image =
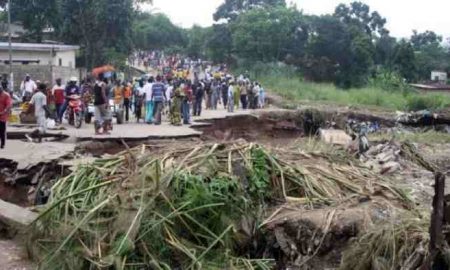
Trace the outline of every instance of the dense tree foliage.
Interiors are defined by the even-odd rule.
[[[367,5],[360,2],[338,5],[333,14],[318,16],[305,15],[295,6],[287,7],[285,0],[225,0],[213,15],[216,22],[213,26],[205,28],[195,26],[189,29],[184,29],[172,23],[168,17],[162,14],[145,13],[138,10],[139,3],[152,1],[146,0],[25,0],[13,2],[12,10],[13,20],[22,22],[27,31],[24,40],[39,42],[51,32],[53,39],[68,43],[80,44],[82,48],[79,63],[89,68],[99,64],[111,63],[121,66],[129,53],[134,50],[149,50],[160,49],[169,52],[183,53],[194,58],[209,59],[216,62],[239,63],[251,64],[256,63],[283,62],[294,66],[307,80],[333,82],[344,88],[362,86],[378,74],[394,74],[383,77],[402,78],[409,82],[429,80],[431,70],[439,70],[450,71],[450,51],[443,43],[442,37],[431,31],[421,33],[414,31],[409,39],[398,40],[390,35],[386,27],[386,19]],[[0,7],[5,7],[6,1],[0,0]]]
[[[134,46],[142,50],[151,50],[163,48],[182,46],[184,47],[188,42],[188,37],[184,30],[174,25],[166,15],[162,14],[139,13],[135,18],[134,22],[133,31]]]
[[[214,60],[227,60],[244,59],[243,63],[272,62],[280,61],[296,66],[306,79],[317,81],[332,81],[342,88],[363,86],[372,77],[383,72],[394,73],[410,82],[429,79],[431,70],[450,70],[450,54],[448,49],[442,46],[442,38],[430,30],[423,33],[414,32],[410,40],[398,40],[390,36],[386,26],[386,19],[376,11],[372,11],[368,5],[360,2],[354,2],[348,5],[341,4],[336,7],[334,14],[321,16],[307,16],[294,7],[286,7],[283,1],[259,1],[227,0],[217,11],[214,16],[215,20],[226,19],[227,23],[215,25],[207,42],[207,50]]]
[[[119,66],[124,64],[126,58],[133,48],[132,29],[133,21],[135,17],[137,4],[151,1],[145,0],[24,0],[19,1],[12,1],[11,10],[13,22],[21,22],[27,32],[23,39],[30,42],[43,42],[44,33],[49,32],[49,37],[54,40],[81,45],[81,55],[79,63],[89,68],[98,65],[109,63]],[[6,1],[0,3],[4,6]]]
[[[278,7],[285,7],[286,5],[285,0],[227,0],[221,5],[220,5],[216,12],[213,16],[216,21],[223,19],[231,21],[235,20],[239,15],[248,11],[259,8]]]
[[[54,28],[57,32],[61,23],[61,17],[58,9],[60,4],[60,0],[44,0],[40,1],[28,0],[22,0],[20,1],[11,1],[11,17],[13,21],[19,21],[23,23],[24,28],[28,30],[27,34],[24,38],[27,40],[38,42],[42,42],[44,31],[49,28]]]

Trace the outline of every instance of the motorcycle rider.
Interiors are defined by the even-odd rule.
[[[62,117],[64,114],[68,106],[70,100],[70,96],[75,95],[76,95],[80,96],[81,94],[80,88],[77,85],[77,81],[79,80],[75,77],[71,77],[65,89],[65,101],[62,107],[59,115]]]

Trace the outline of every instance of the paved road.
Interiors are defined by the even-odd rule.
[[[69,143],[45,142],[40,144],[36,143],[31,143],[18,140],[8,140],[5,149],[0,149],[0,159],[12,160],[18,163],[18,170],[25,169],[40,163],[50,162],[58,159],[73,152],[75,148],[75,144]]]
[[[115,124],[111,133],[111,135],[95,135],[93,124],[84,124],[80,129],[76,129],[66,123],[63,124],[64,130],[53,131],[49,131],[49,133],[56,134],[62,134],[76,139],[77,140],[98,140],[127,139],[151,139],[155,138],[159,139],[170,138],[178,138],[192,136],[198,136],[202,133],[194,129],[197,125],[204,125],[207,120],[224,118],[229,116],[246,115],[253,113],[271,110],[269,109],[255,111],[245,110],[238,110],[233,113],[229,113],[222,108],[218,110],[205,110],[202,112],[202,116],[193,118],[192,125],[174,126],[169,124],[167,117],[163,117],[163,121],[162,125],[158,126],[142,123],[138,123],[133,119],[128,123],[121,125]],[[8,132],[22,132],[24,133],[32,131],[32,127],[9,127]]]

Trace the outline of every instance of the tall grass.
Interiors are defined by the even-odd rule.
[[[368,87],[357,89],[344,90],[336,88],[333,84],[305,82],[298,77],[290,77],[267,75],[257,77],[265,88],[281,96],[290,101],[326,101],[341,105],[363,106],[365,105],[381,107],[394,110],[412,111],[426,109],[441,109],[450,106],[450,95],[440,94],[423,94],[412,91],[407,92],[397,91],[387,91],[377,87]]]
[[[338,88],[330,83],[316,83],[304,81],[297,70],[291,66],[280,64],[254,63],[249,69],[249,74],[252,78],[256,78],[266,89],[283,97],[288,101],[293,103],[304,102],[324,101],[340,105],[363,106],[374,106],[392,110],[413,111],[428,109],[433,110],[445,108],[450,106],[450,95],[442,94],[423,94],[408,88],[405,83],[403,87],[391,88],[392,76],[383,76],[381,78],[369,80],[369,86],[363,88],[343,90]],[[243,62],[241,68],[236,68],[235,73],[243,73],[246,69],[242,67],[249,65]]]

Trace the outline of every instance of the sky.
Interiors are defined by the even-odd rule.
[[[361,0],[370,6],[372,11],[377,10],[381,15],[387,19],[387,28],[391,31],[391,35],[399,38],[411,36],[412,30],[416,29],[420,32],[427,30],[431,30],[445,37],[450,37],[450,0]],[[175,24],[187,28],[195,24],[203,26],[210,26],[213,22],[212,15],[220,4],[225,0],[154,0],[153,6],[145,6],[144,9],[167,14]],[[332,13],[335,7],[340,3],[348,3],[353,2],[350,0],[288,0],[294,3],[307,14],[313,14],[318,15]]]

